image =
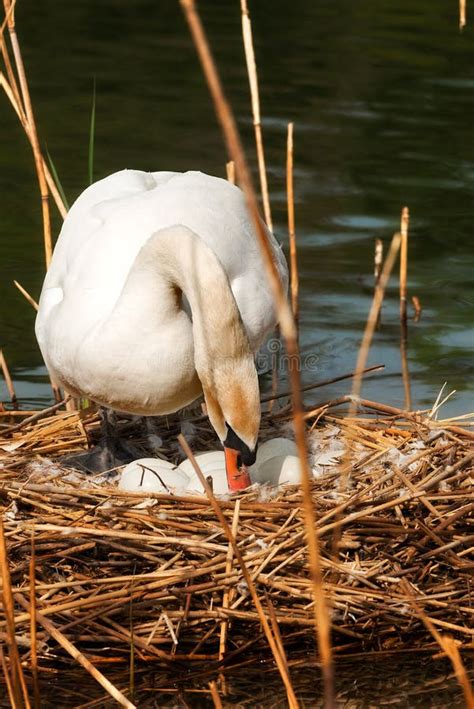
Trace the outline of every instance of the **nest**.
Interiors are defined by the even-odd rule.
[[[40,665],[54,667],[59,663],[76,663],[62,639],[68,640],[95,665],[122,666],[127,674],[132,650],[136,666],[221,668],[268,654],[268,645],[244,577],[208,497],[122,492],[111,479],[83,475],[61,467],[56,457],[83,447],[99,425],[95,413],[55,411],[14,422],[4,414],[0,438],[0,498],[15,610],[15,634],[20,654],[28,658],[31,651],[30,604],[34,586],[38,624],[36,643]],[[432,630],[452,636],[459,649],[472,649],[472,511],[474,507],[472,433],[455,421],[439,421],[362,400],[357,417],[347,417],[327,407],[306,413],[315,477],[312,487],[325,589],[331,610],[334,655],[437,649]],[[244,493],[219,501],[265,609],[276,618],[286,654],[315,647],[313,589],[308,574],[301,490],[295,486],[282,489],[254,486]],[[159,454],[175,461],[181,455],[175,439],[184,422],[174,417],[160,426]],[[184,426],[195,451],[215,446],[215,436],[204,418],[196,416]],[[288,423],[282,410],[263,416],[263,438],[277,436]],[[123,421],[123,432],[145,449],[151,438],[131,421]],[[4,605],[0,613],[0,640],[8,637],[8,619]]]

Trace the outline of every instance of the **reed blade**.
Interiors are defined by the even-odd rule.
[[[61,182],[55,165],[51,156],[48,149],[46,147],[46,153],[48,160],[52,177],[55,185],[58,191],[62,201],[67,211],[71,208],[70,207],[67,199]]]
[[[88,155],[88,173],[89,185],[93,184],[94,176],[94,157],[95,137],[96,115],[96,81],[94,78],[93,87],[93,93],[91,110]]]

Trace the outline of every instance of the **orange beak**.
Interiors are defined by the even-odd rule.
[[[225,453],[226,471],[227,478],[229,489],[231,492],[242,490],[251,485],[251,482],[246,465],[242,465],[240,452],[234,449],[225,447],[224,449]]]

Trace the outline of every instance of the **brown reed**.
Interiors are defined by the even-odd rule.
[[[407,277],[408,255],[408,237],[409,215],[408,207],[403,207],[401,215],[400,238],[401,238],[400,249],[400,303],[400,320],[405,323],[407,319]]]
[[[2,372],[9,394],[12,405],[16,410],[18,407],[18,401],[15,390],[13,382],[8,366],[7,362],[2,349],[0,347],[0,368]]]
[[[466,25],[466,0],[459,0],[459,27],[461,31],[463,30]]]
[[[263,258],[268,279],[271,286],[279,322],[286,344],[288,354],[293,363],[290,369],[290,378],[292,389],[293,422],[302,471],[302,481],[310,573],[313,584],[315,601],[314,612],[316,630],[325,686],[326,705],[331,708],[334,704],[334,697],[330,625],[322,579],[319,547],[315,531],[316,523],[311,492],[311,476],[307,459],[307,450],[300,383],[299,355],[295,323],[275,266],[265,230],[259,216],[258,206],[250,174],[232,112],[223,92],[220,81],[200,19],[193,0],[180,0],[196,47],[211,94],[218,119],[221,125],[229,153],[235,163],[238,177],[245,196]]]
[[[89,661],[83,653],[78,650],[53,623],[44,616],[41,612],[36,611],[36,619],[39,625],[43,627],[51,637],[55,639],[62,648],[76,661],[100,684],[104,687],[113,699],[119,704],[127,709],[136,709],[134,705]],[[30,614],[30,605],[20,592],[16,592],[15,597],[19,603],[27,611],[28,617]]]
[[[412,295],[412,301],[413,307],[415,311],[414,320],[414,322],[418,322],[420,320],[422,309],[422,307],[419,299],[418,296],[414,295],[413,297]]]
[[[26,290],[18,281],[14,280],[13,282],[15,286],[25,298],[33,308],[37,311],[39,307],[38,303],[33,299],[33,298]]]
[[[34,703],[35,709],[39,709],[41,705],[38,672],[37,645],[37,630],[36,607],[36,558],[35,547],[34,528],[31,534],[31,554],[29,568],[29,574],[30,624],[31,660],[31,672],[33,681],[34,695]]]
[[[233,184],[235,184],[235,167],[234,162],[231,160],[226,163],[226,168],[227,180]]]
[[[20,88],[22,104],[22,112],[26,118],[26,126],[33,152],[41,198],[46,266],[48,269],[52,256],[52,243],[50,213],[48,197],[49,193],[45,175],[43,159],[41,153],[31,101],[22,56],[15,25],[15,7],[10,0],[3,0],[7,25]]]
[[[19,705],[14,694],[11,680],[9,671],[6,663],[2,644],[0,644],[0,664],[2,669],[3,677],[7,690],[8,698],[10,702],[11,707],[14,709]]]
[[[0,560],[1,582],[1,592],[2,608],[6,621],[6,635],[9,651],[9,656],[11,672],[10,687],[11,694],[14,700],[13,705],[15,709],[25,707],[29,709],[30,706],[26,684],[16,639],[14,605],[10,574],[3,522],[0,517]]]
[[[407,411],[411,410],[411,387],[407,353],[408,334],[407,315],[407,279],[408,257],[408,241],[409,211],[407,207],[404,207],[401,214],[401,222],[400,233],[401,237],[400,254],[400,354],[405,400],[405,407]]]
[[[376,288],[379,282],[383,263],[383,241],[378,238],[375,240],[374,259],[374,288]],[[381,308],[377,319],[376,328],[380,327],[381,321]]]
[[[286,172],[287,194],[288,229],[289,237],[290,265],[290,286],[292,310],[296,325],[298,329],[299,313],[298,297],[299,291],[299,279],[297,255],[295,225],[294,196],[293,161],[293,139],[294,125],[291,121],[288,125],[287,136],[287,153]]]
[[[451,636],[444,636],[437,630],[432,621],[426,614],[416,601],[412,588],[406,579],[402,579],[403,587],[411,603],[414,607],[418,615],[452,663],[458,681],[462,688],[467,709],[474,707],[474,695],[473,690],[468,678],[466,670],[461,658],[457,644]]]
[[[222,704],[218,691],[217,686],[215,681],[211,681],[209,684],[209,687],[211,695],[214,705],[215,709],[222,709]]]
[[[380,279],[381,272],[383,261],[383,241],[378,238],[375,240],[374,261],[374,283],[376,287]]]
[[[260,184],[262,197],[264,217],[268,228],[273,232],[273,227],[270,203],[262,132],[257,68],[255,58],[252,29],[250,16],[248,8],[247,0],[241,0],[242,32],[245,54],[251,97],[252,111],[258,162]]]

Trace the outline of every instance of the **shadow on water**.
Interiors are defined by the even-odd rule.
[[[420,323],[409,326],[409,359],[415,408],[431,405],[445,379],[458,393],[445,407],[446,416],[472,409],[474,317],[472,230],[474,79],[472,71],[473,37],[471,26],[461,36],[457,30],[457,4],[436,0],[352,3],[347,0],[296,0],[291,4],[276,0],[252,4],[271,195],[277,235],[286,243],[284,160],[286,123],[295,120],[296,210],[302,289],[302,345],[318,354],[318,377],[327,378],[352,369],[371,297],[373,248],[376,236],[388,244],[405,203],[411,208],[408,294],[419,296],[424,310]],[[42,3],[21,2],[15,11],[41,137],[51,153],[70,201],[87,185],[87,146],[93,79],[97,81],[96,178],[125,167],[173,170],[198,169],[223,176],[226,156],[206,88],[177,1],[138,0],[134,3],[96,2],[59,3],[47,0]],[[0,102],[0,195],[0,253],[1,343],[12,368],[19,395],[26,404],[43,405],[50,401],[50,391],[33,333],[34,313],[10,283],[15,277],[37,298],[43,274],[39,199],[30,151],[4,96]],[[238,3],[213,3],[207,0],[199,5],[251,159],[254,155],[247,80],[241,42]],[[364,395],[398,405],[404,401],[399,362],[397,280],[393,278],[388,291],[380,330],[376,336],[370,360],[387,364],[382,384],[377,378],[365,386]],[[327,393],[330,397],[348,389],[346,385]],[[8,397],[1,383],[0,397]]]
[[[464,707],[463,695],[449,663],[441,660],[434,663],[428,654],[415,652],[407,655],[388,655],[382,658],[348,659],[339,661],[336,666],[336,686],[337,706],[341,709],[376,709],[387,706],[409,709],[433,707],[454,709]],[[136,706],[183,709],[187,707],[214,707],[209,691],[208,681],[219,678],[208,671],[166,675],[161,671],[136,670],[133,699]],[[219,681],[219,692],[223,706],[282,709],[288,706],[286,695],[279,676],[273,664],[254,660],[226,673],[224,687]],[[74,682],[74,674],[68,674],[67,682],[61,681],[59,674],[48,681],[42,680],[41,691],[42,707],[79,707],[95,701],[94,708],[112,707],[116,704],[107,698],[102,688],[84,674]],[[320,669],[305,657],[291,663],[291,674],[293,686],[301,707],[305,709],[324,707]],[[115,672],[106,673],[116,686],[127,693],[128,679],[126,670],[119,675]]]

